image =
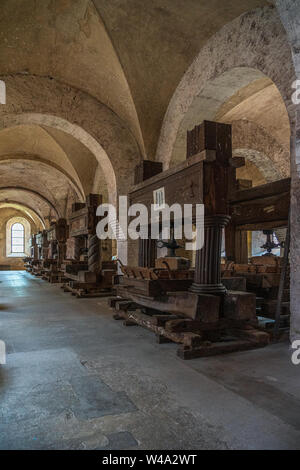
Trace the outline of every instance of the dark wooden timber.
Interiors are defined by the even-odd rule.
[[[48,251],[48,255],[47,260],[43,262],[43,274],[42,278],[47,281],[51,283],[60,283],[66,280],[63,272],[61,268],[63,262],[66,256],[66,243],[68,236],[68,228],[66,219],[62,218],[55,222],[52,222],[49,229],[47,229]]]
[[[206,158],[214,158],[215,151],[208,152],[204,151],[184,162],[158,174],[140,183],[133,186],[129,192],[129,200],[130,204],[138,203],[145,204],[150,213],[151,208],[151,204],[154,204],[153,195],[153,191],[163,187],[165,192],[165,200],[170,206],[175,203],[186,204],[194,204],[203,202],[203,183],[202,179],[203,173],[203,160]]]
[[[146,239],[139,239],[139,256],[138,265],[141,267],[154,267],[155,263],[156,253],[156,240],[150,239],[152,238],[148,238]]]
[[[230,220],[230,216],[216,215],[205,216],[204,223],[204,245],[202,249],[197,251],[196,256],[195,273],[194,282],[191,287],[191,291],[198,294],[202,293],[211,294],[217,294],[226,292],[226,288],[221,282],[221,271],[220,267],[222,234],[222,230]]]
[[[101,242],[96,233],[96,228],[99,218],[96,214],[97,208],[102,203],[102,196],[97,194],[89,194],[86,199],[86,203],[77,203],[72,206],[72,212],[69,218],[69,235],[71,239],[66,244],[73,247],[74,255],[73,260],[69,261],[65,264],[64,272],[65,276],[69,281],[63,286],[65,291],[69,291],[78,297],[87,297],[102,296],[104,292],[111,293],[112,283],[112,279],[115,273],[116,269],[115,263],[101,260]],[[84,260],[79,261],[80,251],[84,248],[85,250]]]
[[[140,164],[136,166],[135,171],[134,184],[137,184],[150,178],[163,171],[163,166],[161,162],[147,160],[143,160]]]
[[[248,258],[247,241],[247,231],[253,231],[271,229],[287,226],[290,203],[290,189],[291,181],[289,177],[288,178],[243,190],[238,189],[229,195],[229,207],[231,218],[231,222],[225,230],[225,237],[226,253],[227,259],[240,263],[247,263]]]
[[[204,247],[196,252],[195,276],[191,291],[195,293],[220,294],[226,292],[226,288],[221,282],[220,264],[221,260],[222,229],[229,223],[230,219],[228,207],[228,195],[231,181],[235,178],[235,168],[232,164],[232,147],[231,126],[226,124],[204,121],[200,126],[196,126],[193,130],[188,132],[187,137],[188,142],[187,147],[187,159],[191,158],[194,154],[200,154],[204,149],[216,152],[214,161],[204,160],[203,165],[203,202],[205,207],[204,228]]]
[[[139,265],[144,267],[130,266],[121,266],[123,276],[115,287],[118,297],[112,299],[110,305],[116,309],[115,319],[123,319],[125,326],[140,325],[154,332],[159,341],[173,341],[180,345],[178,355],[184,359],[261,346],[268,343],[269,335],[257,329],[255,294],[245,292],[245,280],[240,278],[227,284],[241,286],[242,291],[227,291],[222,283],[220,270],[222,231],[230,220],[230,201],[235,193],[242,188],[249,187],[248,182],[236,182],[236,169],[244,164],[244,158],[232,158],[231,137],[231,125],[206,121],[188,133],[186,161],[136,184],[129,192],[130,204],[143,203],[149,210],[154,202],[154,191],[161,189],[165,196],[165,203],[170,206],[175,203],[184,204],[205,204],[204,229],[204,247],[196,252],[195,273],[188,272],[189,276],[183,277],[183,271],[179,269],[156,269],[151,269],[155,247],[149,239],[139,242]],[[235,337],[232,341],[223,341],[223,336]],[[232,252],[235,250],[236,241],[234,237]],[[233,224],[231,230],[235,235],[236,228]],[[193,222],[195,222],[195,212],[193,212]]]
[[[234,205],[236,203],[246,201],[254,200],[262,198],[266,198],[271,196],[275,196],[279,194],[283,194],[287,192],[290,193],[291,180],[290,178],[286,178],[259,186],[248,189],[237,191],[232,195],[230,199],[230,203]]]
[[[68,227],[66,219],[62,218],[53,223],[47,231],[47,237],[49,244],[49,250],[50,252],[48,257],[53,258],[55,253],[59,267],[66,256],[66,243],[68,236]]]

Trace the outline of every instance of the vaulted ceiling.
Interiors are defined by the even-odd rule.
[[[24,191],[30,190],[34,201],[39,197],[39,210],[43,218],[52,204],[62,216],[69,200],[82,199],[92,190],[110,194],[115,190],[115,184],[129,184],[128,175],[132,175],[134,166],[141,158],[154,159],[162,123],[171,98],[182,77],[198,53],[211,37],[225,25],[247,11],[271,5],[272,1],[264,0],[122,0],[2,0],[0,23],[0,78],[7,82],[7,105],[0,108],[0,203],[5,198],[15,202],[24,197],[30,206]],[[248,90],[247,99],[255,94],[257,100],[250,105],[261,115],[258,108],[259,92],[269,86],[269,104],[272,99],[272,83],[263,82],[259,74],[251,80],[247,79],[232,88],[215,111],[220,120],[243,119],[243,110],[234,94],[255,80],[259,86]],[[282,144],[286,146],[287,124],[273,118],[273,132]],[[64,119],[59,126],[50,125],[50,115]],[[195,107],[197,118],[187,116],[186,125],[199,120],[197,102]],[[10,194],[14,185],[17,189],[14,194]],[[67,126],[66,120],[74,127]]]

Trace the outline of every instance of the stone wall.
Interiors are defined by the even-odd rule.
[[[292,315],[291,338],[300,337],[300,201],[300,182],[298,169],[300,164],[300,111],[292,99],[292,85],[298,75],[300,79],[300,13],[299,0],[277,0],[276,7],[272,6],[250,11],[224,26],[204,46],[181,80],[171,100],[164,119],[157,151],[157,159],[163,162],[165,167],[169,166],[176,137],[182,121],[196,97],[200,95],[207,83],[229,70],[238,67],[246,67],[260,71],[275,84],[280,93],[289,117],[291,132],[291,161],[290,165],[292,180],[291,209],[291,311]]]
[[[300,104],[296,104],[296,116],[295,125],[292,131],[291,142],[291,170],[292,184],[291,207],[291,308],[292,314],[291,335],[291,339],[300,339],[300,241]],[[300,4],[299,0],[276,0],[276,6],[280,15],[281,21],[285,28],[289,40],[297,79],[300,80]],[[290,82],[290,93],[293,94],[292,82]]]
[[[6,230],[7,222],[11,219],[15,217],[20,217],[23,219],[27,220],[30,225],[31,229],[31,233],[34,233],[38,230],[36,226],[30,218],[25,216],[24,213],[13,208],[1,208],[0,211],[0,269],[24,269],[23,257],[7,257],[7,237]],[[29,247],[27,242],[27,251],[29,255]]]

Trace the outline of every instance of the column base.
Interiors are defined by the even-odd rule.
[[[193,283],[190,288],[189,291],[194,293],[197,294],[209,294],[213,295],[224,294],[227,292],[226,288],[222,283],[214,284],[201,284]]]

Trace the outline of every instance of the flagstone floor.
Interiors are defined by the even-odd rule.
[[[183,361],[176,356],[176,344],[156,344],[151,333],[139,327],[123,327],[121,322],[114,321],[106,299],[77,299],[62,291],[58,286],[49,284],[23,271],[1,271],[0,276],[0,340],[6,341],[7,363],[0,366],[0,449],[300,449],[300,366],[292,365],[289,344],[278,344],[262,349],[209,358]]]

